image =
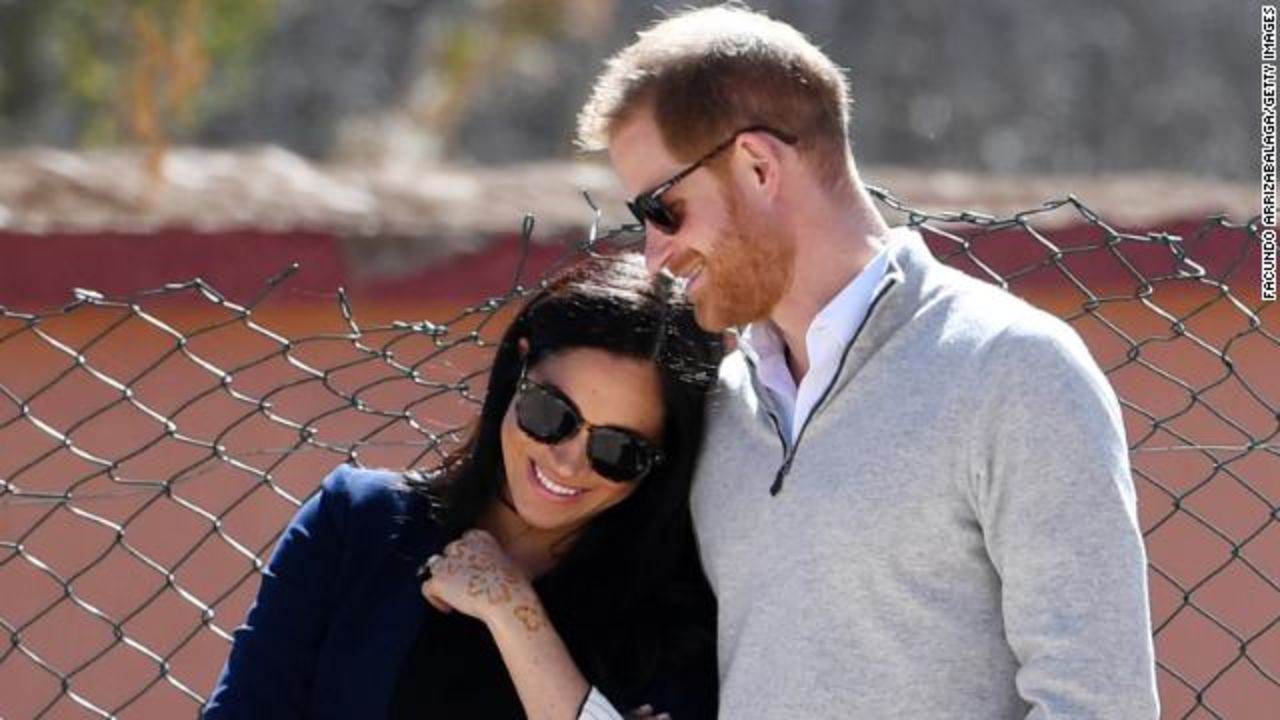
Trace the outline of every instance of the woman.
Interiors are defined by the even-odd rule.
[[[228,662],[204,717],[465,718],[617,717],[613,709],[649,705],[682,720],[715,714],[714,602],[699,568],[686,504],[693,465],[702,438],[703,403],[722,352],[718,338],[698,330],[690,307],[668,277],[649,277],[637,256],[586,259],[535,294],[517,315],[498,346],[479,423],[465,446],[430,477],[338,468],[293,519],[265,572],[257,601],[236,636]]]

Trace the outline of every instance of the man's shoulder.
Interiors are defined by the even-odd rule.
[[[1112,393],[1098,361],[1075,328],[1062,319],[1001,288],[952,270],[955,276],[947,281],[946,297],[939,308],[945,317],[941,337],[958,341],[951,343],[957,351],[950,356],[957,366],[968,367],[975,380],[972,387],[990,389],[992,382],[1008,387],[1023,382],[1045,382],[1091,388],[1095,392],[1108,396]],[[937,348],[945,353],[948,343],[942,342]],[[961,362],[961,356],[967,356],[968,362]]]
[[[889,327],[899,332],[904,327],[934,333],[948,348],[962,352],[975,350],[1007,334],[1058,337],[1075,334],[1064,322],[996,284],[969,274],[938,259],[916,229],[901,227],[893,230],[895,238],[888,250],[890,266],[888,274],[897,280],[896,298],[890,302]]]
[[[933,310],[940,312],[952,329],[963,334],[982,346],[992,345],[999,347],[1015,346],[1031,342],[1055,344],[1080,342],[1077,333],[1065,321],[998,286],[973,277],[955,268],[944,268],[936,279],[930,304]]]

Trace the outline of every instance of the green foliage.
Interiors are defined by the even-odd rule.
[[[8,0],[0,0],[0,109],[11,109],[36,87],[65,95],[81,119],[81,140],[87,144],[117,143],[125,134],[136,135],[137,103],[150,101],[142,95],[165,96],[163,129],[169,132],[193,125],[219,98],[216,88],[223,78],[234,78],[247,64],[262,38],[275,26],[278,0]]]

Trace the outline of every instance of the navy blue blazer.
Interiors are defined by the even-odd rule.
[[[398,488],[399,474],[340,466],[323,481],[322,490],[306,502],[285,530],[263,575],[257,599],[235,636],[231,654],[205,709],[204,718],[385,718],[401,664],[417,634],[426,608],[416,575],[417,567],[441,545],[431,523],[410,522],[418,496]]]
[[[445,543],[433,523],[423,521],[425,498],[403,488],[400,474],[339,466],[324,480],[321,491],[306,502],[285,530],[263,575],[257,599],[236,635],[229,659],[203,713],[206,720],[233,718],[386,718],[403,662],[418,633],[428,607],[421,595],[416,569]],[[715,689],[683,672],[670,686],[655,687],[650,701],[656,708],[670,710],[677,720],[714,716]]]

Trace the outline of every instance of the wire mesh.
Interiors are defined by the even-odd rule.
[[[522,258],[507,292],[464,309],[449,319],[362,324],[343,290],[336,291],[336,310],[321,318],[272,313],[272,300],[297,267],[270,280],[256,299],[237,305],[199,278],[115,299],[81,288],[63,308],[33,314],[0,307],[0,620],[9,642],[0,649],[0,717],[169,717],[199,710],[227,654],[231,633],[249,607],[268,553],[288,519],[335,463],[421,468],[438,463],[459,440],[482,400],[487,358],[515,302],[527,292]],[[1280,704],[1280,340],[1275,306],[1258,299],[1255,270],[1260,250],[1258,226],[1214,216],[1185,232],[1124,232],[1070,196],[1005,218],[970,212],[922,212],[878,189],[873,192],[885,210],[920,230],[938,258],[1022,296],[1067,320],[1082,335],[1121,399],[1150,566],[1152,612],[1164,717],[1261,718]],[[561,259],[634,243],[634,226],[600,232],[598,209],[586,238]],[[526,218],[522,240],[528,249],[534,223]]]

